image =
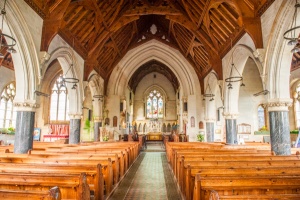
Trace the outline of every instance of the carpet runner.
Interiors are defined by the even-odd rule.
[[[121,182],[109,199],[110,200],[154,200],[180,200],[181,198],[178,192],[176,183],[174,181],[173,175],[169,167],[166,156],[165,152],[142,152],[125,177]],[[158,148],[156,144],[154,148]],[[149,148],[149,144],[147,148]]]

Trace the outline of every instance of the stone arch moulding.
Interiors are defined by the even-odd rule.
[[[264,72],[267,76],[266,84],[269,91],[269,99],[290,99],[289,88],[290,67],[292,58],[292,54],[290,51],[293,47],[287,45],[287,40],[283,39],[283,34],[290,26],[291,21],[294,12],[290,12],[294,9],[294,1],[282,1],[282,2],[275,18],[273,26],[271,29],[270,37],[268,41],[265,59],[265,63]],[[299,14],[297,20],[300,20]]]
[[[244,44],[238,44],[227,54],[225,59],[223,62],[223,68],[225,68],[225,70],[223,69],[224,74],[223,75],[224,100],[224,106],[225,108],[224,113],[226,114],[230,113],[231,114],[238,114],[238,103],[239,93],[240,87],[238,82],[233,83],[233,89],[230,89],[230,93],[227,86],[227,82],[225,82],[225,79],[230,76],[231,62],[232,62],[231,57],[232,54],[234,59],[233,61],[237,69],[241,76],[243,75],[243,71],[245,67],[246,63],[250,56],[250,58],[252,58],[258,68],[258,69],[261,75],[262,71],[262,66],[261,64],[253,54],[253,52],[252,48]],[[262,80],[263,85],[264,84],[264,80]]]
[[[14,36],[17,42],[16,47],[17,53],[12,55],[13,60],[14,64],[16,84],[16,96],[14,101],[15,103],[22,102],[26,102],[31,105],[35,105],[35,97],[34,92],[38,86],[39,82],[38,78],[40,77],[39,63],[39,59],[37,53],[36,46],[34,42],[33,37],[27,24],[21,12],[18,7],[14,1],[7,1],[7,17],[5,22],[4,20],[4,32]]]
[[[142,65],[152,60],[156,60],[164,64],[171,69],[179,81],[180,88],[182,89],[183,95],[188,96],[186,95],[200,94],[200,87],[198,78],[193,68],[190,64],[180,52],[154,39],[153,39],[129,51],[122,59],[114,69],[110,77],[108,85],[108,93],[112,95],[123,95],[125,92],[130,78],[137,69]]]
[[[82,113],[82,103],[84,91],[83,90],[83,83],[81,73],[78,64],[78,63],[75,58],[73,68],[69,69],[72,62],[72,53],[70,49],[71,48],[64,47],[60,47],[55,49],[50,53],[50,58],[45,67],[46,70],[49,66],[49,62],[50,63],[55,59],[57,59],[61,66],[63,70],[63,74],[65,74],[68,70],[68,76],[72,76],[77,78],[79,79],[79,83],[77,89],[71,89],[71,85],[67,83],[67,87],[69,92],[69,96],[70,100],[73,99],[71,100],[69,106],[69,114],[75,116],[79,117]]]
[[[88,85],[90,89],[92,96],[92,100],[94,95],[104,95],[103,92],[103,87],[104,81],[94,70],[90,75],[88,79]],[[94,116],[97,118],[102,119],[103,114],[103,98],[102,101],[99,101],[95,99],[93,102],[93,104]]]

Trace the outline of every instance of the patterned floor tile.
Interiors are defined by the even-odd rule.
[[[173,175],[169,168],[165,153],[157,152],[143,152],[132,166],[126,176],[122,181],[114,193],[109,199],[112,200],[169,200],[181,200],[180,196],[177,190],[177,186],[173,179]],[[156,146],[151,148],[158,148],[156,143]]]

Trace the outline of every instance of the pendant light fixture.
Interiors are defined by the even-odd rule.
[[[203,96],[204,98],[203,99],[204,101],[206,97],[211,99],[208,101],[213,101],[214,100],[214,96],[215,96],[212,92],[209,82],[209,77],[207,81],[207,86],[206,86],[204,95]]]
[[[75,60],[74,56],[75,58],[74,53],[74,49],[73,51],[70,47],[71,54],[71,58],[72,60],[69,68],[66,73],[65,73],[63,77],[63,81],[64,83],[68,83],[73,84],[72,88],[70,89],[76,89],[78,85],[76,84],[79,83],[79,79],[78,79],[75,77],[67,77],[67,75],[70,70],[70,69],[74,67],[74,58]],[[74,37],[73,39],[73,49],[74,47]]]
[[[233,61],[233,55],[234,51],[232,51],[231,58],[231,63],[230,76],[224,80],[226,81],[224,82],[227,82],[228,89],[233,89],[232,84],[232,83],[236,82],[240,82],[240,81],[242,82],[240,86],[245,86],[245,84],[243,82],[243,78],[237,69]],[[236,71],[238,75],[234,75],[234,71]],[[231,41],[231,50],[232,48],[232,39]]]
[[[13,47],[16,45],[16,41],[14,37],[7,34],[3,33],[4,31],[3,27],[4,23],[4,19],[6,16],[6,0],[4,0],[4,4],[0,14],[1,16],[1,25],[0,42],[0,58],[2,58],[3,59],[5,55],[2,53],[3,49],[10,53],[16,53],[16,51]]]
[[[297,45],[290,51],[293,53],[299,52],[300,51],[300,47],[298,42],[299,36],[300,26],[297,22],[298,8],[300,8],[300,2],[299,4],[298,0],[295,0],[295,4],[294,8],[295,8],[292,21],[291,26],[283,35],[284,39],[288,40],[288,45]]]

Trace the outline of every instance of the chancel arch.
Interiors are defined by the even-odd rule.
[[[200,102],[201,96],[200,85],[196,74],[192,66],[182,56],[178,51],[154,39],[142,44],[131,50],[124,56],[114,69],[112,73],[108,82],[107,93],[108,96],[125,96],[128,91],[128,85],[134,74],[139,68],[147,63],[155,62],[160,63],[169,69],[178,81],[178,90],[180,95],[179,100],[177,105],[175,98],[177,91],[174,91],[174,105],[168,105],[171,107],[182,108],[183,104],[182,97],[189,101],[189,109],[196,113],[187,113],[189,115],[189,119],[192,115],[197,116],[201,116],[200,114],[196,114],[201,110],[196,108],[197,103],[195,102]],[[180,116],[179,121],[183,121],[183,110],[178,108]],[[172,120],[176,121],[177,117],[173,116]],[[136,93],[133,97],[136,98]],[[168,82],[172,83],[172,81],[168,81]],[[139,103],[145,103],[144,101]],[[112,107],[109,104],[108,107]],[[138,111],[142,113],[142,110]]]

